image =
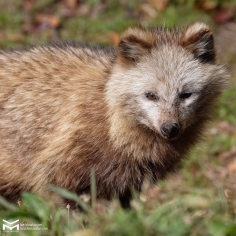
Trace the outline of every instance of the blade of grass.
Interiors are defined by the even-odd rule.
[[[84,202],[79,198],[77,194],[70,192],[62,188],[51,185],[49,185],[49,188],[53,191],[57,193],[61,196],[65,198],[73,201],[77,203],[82,209],[84,211],[88,213],[92,212],[91,211],[91,209],[89,205]]]

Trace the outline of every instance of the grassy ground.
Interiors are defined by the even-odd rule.
[[[38,224],[38,230],[20,230],[15,235],[81,235],[94,236],[98,235],[113,236],[129,236],[162,235],[171,236],[194,235],[231,236],[236,235],[236,185],[235,181],[236,171],[236,76],[233,72],[230,88],[225,92],[220,101],[217,120],[211,124],[205,140],[199,144],[184,163],[182,170],[157,185],[145,184],[140,198],[135,192],[131,210],[122,210],[116,198],[111,202],[98,201],[92,196],[92,206],[83,203],[77,196],[60,189],[54,189],[59,193],[78,202],[84,212],[72,210],[66,207],[59,209],[49,202],[45,202],[33,195],[25,193],[19,206],[11,204],[0,198],[0,204],[3,208],[0,212],[0,226],[2,230],[2,219],[13,220],[20,219],[20,223]],[[66,0],[62,1],[45,0],[39,1],[27,0],[23,1],[13,0],[4,1],[0,0],[0,48],[5,49],[13,47],[25,47],[31,44],[39,44],[46,41],[66,39],[99,42],[103,44],[116,43],[119,32],[128,27],[138,23],[142,25],[151,26],[162,24],[169,26],[184,24],[201,19],[217,30],[218,26],[215,22],[221,13],[221,9],[232,9],[234,1],[210,1],[178,0],[172,1],[166,6],[165,1],[125,1],[101,1],[97,0],[81,1]],[[0,230],[0,235],[14,235],[14,232],[7,233]],[[231,56],[229,60],[232,68],[236,63]],[[209,9],[205,8],[207,2]]]

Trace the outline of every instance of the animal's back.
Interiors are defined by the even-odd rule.
[[[115,55],[113,49],[106,50],[80,45],[76,46],[68,44],[31,48],[29,51],[23,51],[1,52],[0,61],[1,66],[0,73],[0,159],[1,172],[0,181],[0,194],[10,198],[20,197],[15,193],[25,190],[38,190],[44,187],[45,182],[54,183],[69,188],[71,184],[75,189],[75,183],[71,182],[70,176],[76,169],[76,162],[82,161],[78,153],[84,156],[89,149],[96,154],[96,145],[103,146],[105,140],[95,138],[94,132],[100,133],[102,137],[107,137],[106,132],[106,109],[104,99],[104,90]],[[103,120],[103,127],[96,126],[99,120]],[[73,159],[74,154],[79,156]]]

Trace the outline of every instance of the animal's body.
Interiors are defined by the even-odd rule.
[[[125,201],[130,197],[130,188],[140,190],[144,179],[155,181],[162,179],[170,172],[174,171],[201,135],[206,121],[210,119],[216,102],[224,87],[227,77],[224,68],[216,63],[212,32],[205,24],[195,23],[184,29],[167,30],[163,28],[151,29],[132,28],[123,33],[117,47],[104,48],[78,44],[51,45],[20,51],[1,51],[0,56],[0,195],[15,202],[25,190],[41,194],[45,192],[47,184],[59,186],[75,192],[79,194],[90,191],[90,176],[92,169],[96,174],[97,196],[108,199],[116,195]]]

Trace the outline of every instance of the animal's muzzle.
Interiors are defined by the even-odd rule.
[[[176,137],[179,133],[180,129],[179,124],[175,123],[163,123],[161,126],[161,134],[166,138],[171,139]]]

